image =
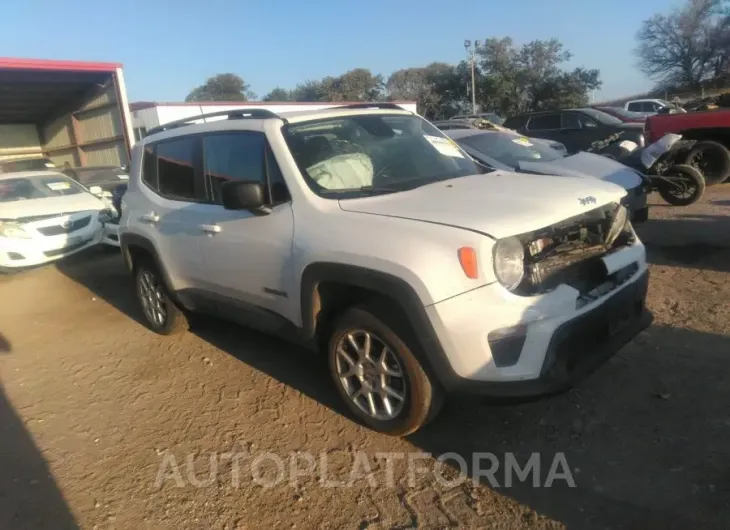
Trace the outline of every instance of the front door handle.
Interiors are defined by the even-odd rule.
[[[216,224],[212,225],[206,224],[201,224],[203,225],[199,225],[200,230],[206,233],[211,234],[215,234],[220,232],[221,231],[221,227],[220,226]]]
[[[143,221],[151,223],[155,223],[159,222],[160,218],[160,216],[153,212],[149,212],[151,213],[143,214],[140,219]]]

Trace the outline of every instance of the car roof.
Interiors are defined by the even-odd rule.
[[[186,119],[192,123],[174,126],[169,129],[151,132],[140,143],[145,144],[166,138],[219,130],[245,130],[264,131],[264,123],[274,120],[282,120],[289,124],[299,123],[323,119],[342,118],[369,115],[417,116],[410,111],[400,108],[379,108],[375,107],[358,108],[333,107],[325,109],[303,110],[283,112],[276,114],[269,112],[270,116],[235,118],[226,119],[225,115],[215,116],[215,120],[198,123],[193,122],[210,119],[206,115],[192,116]],[[250,109],[231,111],[231,114],[251,112],[265,109]]]
[[[65,178],[69,178],[59,171],[55,170],[50,170],[46,171],[42,170],[31,170],[29,171],[24,171],[12,172],[0,173],[0,180],[6,179],[17,178],[24,178],[38,176],[47,176],[51,175],[60,176]]]

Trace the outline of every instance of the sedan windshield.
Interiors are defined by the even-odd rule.
[[[617,118],[599,110],[589,108],[587,109],[581,109],[581,113],[582,112],[596,120],[605,125],[622,125],[623,122]]]
[[[364,193],[402,191],[433,182],[480,173],[478,166],[450,139],[432,125],[418,116],[389,114],[366,114],[326,119],[289,125],[285,129],[285,137],[291,152],[309,186],[320,195],[327,196],[335,194],[340,198],[360,196]]]
[[[517,168],[520,162],[546,162],[553,161],[563,158],[562,154],[546,145],[534,142],[527,138],[509,133],[493,132],[486,132],[463,137],[457,140],[464,145],[472,148],[484,155],[512,168]]]
[[[49,174],[15,178],[0,178],[0,203],[26,200],[39,199],[78,194],[86,192],[84,188],[77,183],[63,175],[50,173]]]

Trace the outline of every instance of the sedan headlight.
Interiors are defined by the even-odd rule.
[[[22,225],[15,222],[6,222],[0,221],[0,237],[3,237],[13,239],[28,239],[32,238],[32,235],[23,229]]]
[[[509,290],[512,290],[520,284],[524,275],[524,247],[521,241],[515,237],[510,237],[498,241],[494,248],[494,268],[496,277],[501,284]]]

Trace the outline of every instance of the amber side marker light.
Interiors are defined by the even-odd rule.
[[[477,256],[475,249],[471,247],[461,247],[458,251],[458,257],[462,268],[466,276],[471,279],[477,279],[479,275]]]

